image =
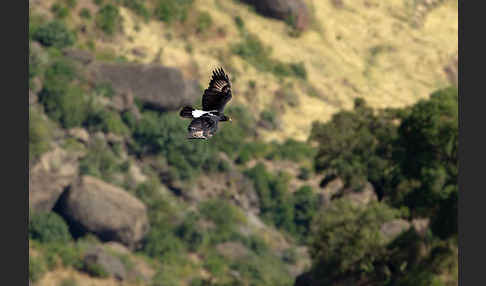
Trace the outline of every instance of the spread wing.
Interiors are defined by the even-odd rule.
[[[231,84],[228,76],[227,76],[222,68],[220,68],[213,71],[213,74],[208,88],[204,92],[202,100],[202,106],[204,111],[217,110],[222,113],[225,106],[232,98],[231,88]]]
[[[203,116],[196,118],[192,120],[188,127],[189,137],[191,139],[197,139],[195,138],[205,139],[214,135],[217,130],[218,126],[218,120],[216,116],[210,115],[203,115]]]

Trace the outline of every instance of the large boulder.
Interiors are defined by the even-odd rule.
[[[29,207],[34,211],[50,211],[54,206],[64,190],[68,186],[76,179],[78,172],[78,160],[77,156],[58,147],[56,147],[52,150],[42,155],[37,163],[29,169]]]
[[[61,208],[60,211],[67,220],[81,232],[91,232],[97,234],[99,238],[105,241],[117,241],[132,249],[137,248],[139,243],[148,231],[149,227],[146,208],[144,204],[124,190],[93,177],[89,176],[82,176],[63,196],[60,203]]]
[[[309,26],[310,22],[310,17],[308,8],[304,1],[300,0],[244,0],[241,2],[245,2],[255,7],[256,11],[261,14],[265,16],[291,22],[294,27],[299,30],[305,30]]]
[[[151,108],[163,111],[180,109],[182,105],[192,104],[197,98],[201,96],[197,81],[193,80],[186,80],[178,69],[154,64],[124,63],[93,63],[89,69],[88,75],[93,81],[100,82],[109,82],[119,94],[123,94],[129,103],[131,94],[136,99],[140,100],[144,104]]]

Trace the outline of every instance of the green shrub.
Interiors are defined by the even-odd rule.
[[[40,257],[35,257],[29,256],[29,280],[33,282],[34,283],[41,279],[43,275],[44,275],[46,271],[46,267],[43,261]]]
[[[296,264],[297,260],[297,252],[295,248],[291,247],[284,250],[282,257],[283,261],[290,264]]]
[[[285,63],[271,58],[272,49],[264,45],[257,36],[247,32],[244,32],[242,41],[232,46],[232,52],[248,62],[260,71],[271,72],[277,76],[282,77],[287,77],[291,76],[303,79],[307,79],[307,73],[303,63]]]
[[[93,0],[93,4],[94,2],[97,6],[101,6],[102,3],[103,5],[104,1],[105,0]]]
[[[71,8],[75,8],[77,5],[77,1],[79,0],[65,0],[67,6]]]
[[[49,150],[50,141],[52,136],[47,120],[42,117],[38,112],[32,109],[29,109],[29,160],[31,161],[36,159],[40,157],[44,153]]]
[[[272,150],[266,157],[267,159],[276,160],[280,160],[284,159],[296,162],[301,162],[307,159],[311,159],[315,156],[316,152],[308,143],[295,140],[296,139],[288,139],[281,144],[273,143]]]
[[[59,3],[56,3],[51,6],[51,12],[53,13],[55,17],[59,19],[63,19],[69,16],[70,12],[69,8],[64,5]]]
[[[246,246],[253,251],[256,255],[261,256],[263,256],[267,254],[270,249],[266,242],[260,237],[256,235],[250,235],[248,238],[243,241],[245,245]]]
[[[310,179],[311,175],[311,170],[309,168],[305,167],[300,167],[299,172],[298,178],[302,180],[306,180]]]
[[[188,249],[193,252],[198,250],[202,246],[206,244],[208,240],[207,234],[200,230],[197,224],[199,219],[197,215],[191,212],[192,213],[187,214],[183,222],[176,228],[175,232],[177,236],[181,238],[182,241],[186,244]]]
[[[105,278],[106,278],[110,275],[109,274],[104,268],[102,265],[95,263],[85,263],[83,269],[83,271],[94,277]]]
[[[189,10],[192,6],[195,0],[158,0],[155,4],[154,15],[157,19],[164,22],[171,23],[175,21],[179,21],[183,22],[186,20]]]
[[[88,108],[87,99],[83,90],[79,87],[75,85],[70,85],[62,82],[58,83],[49,83],[47,80],[44,87],[39,94],[39,100],[43,105],[48,116],[52,119],[61,123],[64,128],[70,128],[82,125],[87,118],[88,114]]]
[[[90,116],[90,129],[95,130],[100,130],[106,133],[112,133],[123,136],[128,135],[130,131],[121,118],[119,112],[108,110],[102,109]]]
[[[64,23],[57,20],[54,20],[43,24],[38,27],[33,34],[33,39],[39,42],[43,45],[49,47],[64,48],[73,45],[75,42],[75,37],[73,33],[66,27]]]
[[[135,115],[130,111],[124,111],[121,115],[121,117],[125,125],[132,131],[136,128],[137,121]]]
[[[148,8],[146,6],[143,0],[122,0],[123,5],[128,8],[135,12],[138,15],[144,18],[145,21],[148,21],[150,18],[150,12]]]
[[[241,148],[236,162],[240,164],[244,164],[248,162],[250,159],[255,158],[259,158],[263,157],[268,150],[268,145],[262,142],[258,141],[253,141],[251,142],[245,143]]]
[[[87,155],[79,161],[79,170],[80,174],[94,176],[107,181],[111,181],[113,175],[116,173],[121,171],[121,165],[118,158],[106,144],[106,143],[101,140],[96,140],[89,146],[88,150]]]
[[[38,13],[33,13],[32,9],[29,9],[29,32],[28,30],[29,36],[29,41],[31,40],[35,40],[34,36],[36,33],[39,27],[41,27],[44,23],[45,25],[46,20],[44,15],[36,14]]]
[[[238,209],[229,203],[223,200],[217,199],[212,199],[201,203],[199,207],[200,213],[203,218],[211,220],[217,227],[210,233],[211,235],[210,241],[213,244],[230,240],[234,236],[237,225],[245,221],[241,213],[240,214]]]
[[[84,8],[80,10],[80,14],[79,14],[81,18],[87,19],[91,19],[92,17],[90,10],[86,8]]]
[[[120,28],[122,19],[118,7],[111,4],[106,4],[99,10],[96,16],[96,23],[97,27],[110,36],[115,34],[116,31]]]
[[[154,154],[159,154],[165,157],[173,172],[173,179],[186,180],[190,180],[196,177],[200,172],[203,165],[214,156],[209,142],[205,141],[190,141],[186,139],[187,135],[187,123],[179,118],[177,114],[173,113],[163,114],[158,114],[155,112],[147,111],[142,114],[142,119],[138,122],[134,132],[134,138],[141,147],[143,153]]]
[[[260,114],[260,119],[268,124],[269,124],[269,129],[273,130],[274,129],[278,128],[277,116],[275,112],[271,110],[267,109],[264,109]]]
[[[244,28],[245,27],[243,19],[239,16],[234,17],[235,23],[237,27],[241,32]]]
[[[198,33],[203,33],[211,27],[213,23],[213,21],[210,14],[208,12],[204,11],[200,12],[199,13],[196,23],[196,29]]]
[[[72,278],[67,278],[63,279],[60,283],[59,286],[77,286],[79,285],[76,279]]]
[[[305,240],[310,232],[311,228],[311,223],[318,210],[318,197],[313,192],[311,187],[307,186],[303,186],[296,191],[293,195],[294,213],[294,222],[296,226],[296,230],[299,235]]]
[[[221,256],[212,252],[204,258],[204,268],[208,270],[214,277],[221,277],[224,273],[227,264],[224,258]]]
[[[111,97],[115,96],[115,91],[111,83],[109,82],[99,82],[101,83],[97,83],[94,88],[94,92],[98,95],[103,96],[109,98],[113,98]]]
[[[65,243],[71,240],[71,235],[68,226],[64,220],[60,216],[53,212],[44,213],[40,212],[38,213],[31,213],[29,219],[29,239],[37,240],[43,243],[56,242],[61,243]]]
[[[152,258],[157,259],[163,262],[172,260],[181,255],[181,253],[184,249],[184,246],[180,240],[172,233],[170,228],[166,225],[157,225],[159,226],[152,227],[145,239],[145,243],[142,251]]]
[[[44,85],[39,94],[39,101],[43,104],[47,115],[52,119],[61,123],[64,128],[70,128],[82,125],[87,118],[89,110],[88,99],[86,95],[79,85],[72,82],[77,76],[77,71],[72,63],[61,58],[56,60],[46,69]]]
[[[266,169],[262,163],[258,163],[256,166],[246,171],[245,175],[252,179],[254,186],[259,198],[261,214],[265,221],[269,222],[275,225],[276,227],[281,228],[293,234],[295,233],[294,215],[294,211],[291,197],[288,191],[288,182],[289,178],[283,174],[279,174],[275,176],[267,172]]]

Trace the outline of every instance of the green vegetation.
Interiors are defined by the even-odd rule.
[[[122,18],[121,18],[118,6],[115,6],[111,4],[106,4],[99,10],[96,16],[96,23],[97,27],[101,29],[105,33],[110,36],[114,35],[117,30],[120,29],[121,23]]]
[[[41,258],[29,256],[29,280],[33,282],[34,283],[41,279],[42,277],[45,273],[47,269],[42,259]]]
[[[104,141],[95,139],[93,143],[88,146],[87,155],[80,160],[79,165],[79,170],[80,174],[89,175],[94,176],[109,182],[112,180],[115,173],[122,172],[123,168],[123,164],[111,149],[107,145]]]
[[[67,225],[65,221],[57,214],[52,212],[44,213],[30,213],[29,222],[29,239],[37,240],[43,243],[57,242],[58,243],[65,243],[71,240],[71,236]]]
[[[155,4],[154,15],[157,19],[164,22],[171,23],[177,21],[184,22],[187,18],[189,11],[193,4],[194,0],[157,0]]]
[[[353,111],[342,111],[334,115],[329,123],[324,124],[314,123],[309,140],[317,142],[326,142],[319,145],[315,161],[316,171],[326,170],[335,172],[344,179],[346,186],[358,189],[362,186],[367,178],[374,186],[385,185],[390,173],[395,165],[390,161],[394,141],[397,135],[396,125],[392,122],[400,118],[400,114],[391,110],[384,110],[381,114],[377,114],[367,105],[363,99],[356,99]]]
[[[145,3],[145,1],[141,0],[122,0],[122,4],[133,11],[138,15],[144,18],[145,21],[149,21],[151,14]]]
[[[209,29],[212,26],[213,22],[213,21],[210,14],[208,12],[204,11],[200,12],[197,18],[196,31],[199,33],[203,33]]]
[[[210,200],[202,203],[199,209],[202,217],[213,222],[215,224],[215,228],[211,232],[211,243],[215,244],[216,243],[227,241],[234,237],[235,231],[235,227],[240,223],[244,222],[244,216],[238,212],[240,211],[227,202],[222,200]]]
[[[357,206],[346,200],[333,202],[332,208],[326,210],[319,218],[317,224],[319,228],[313,239],[311,250],[311,254],[314,262],[314,266],[319,273],[319,277],[323,278],[322,284],[331,283],[335,277],[346,274],[362,273],[372,273],[377,271],[374,266],[376,262],[385,250],[383,238],[381,237],[380,230],[381,225],[397,216],[397,212],[384,204],[378,203],[374,203],[366,207]]]
[[[296,77],[305,80],[307,77],[307,73],[303,63],[284,63],[271,58],[271,48],[264,45],[257,36],[246,32],[242,32],[243,40],[232,47],[232,52],[247,61],[260,71],[270,72],[280,77]]]
[[[367,280],[386,285],[442,285],[441,275],[451,275],[457,281],[457,194],[457,169],[458,101],[457,88],[448,88],[434,92],[429,99],[420,101],[409,108],[401,110],[387,110],[376,112],[366,106],[363,100],[356,100],[354,112],[339,112],[328,124],[314,124],[312,138],[320,143],[316,161],[317,170],[332,168],[351,185],[358,179],[371,181],[380,197],[384,198],[380,208],[371,206],[358,210],[349,205],[340,205],[334,217],[327,211],[319,223],[319,229],[313,238],[314,277],[320,281],[334,281],[344,276],[359,277],[358,273],[365,271]],[[385,204],[410,211],[405,213],[413,217],[431,217],[431,233],[424,237],[417,234],[413,229],[401,235],[387,245],[379,242],[376,233],[390,207]],[[352,220],[342,224],[347,226],[346,232],[333,228],[348,217]],[[353,230],[351,221],[363,216],[371,220],[360,219],[355,231],[347,232]],[[361,152],[367,152],[364,158]],[[424,247],[429,250],[421,252]]]
[[[66,6],[60,3],[56,3],[51,6],[51,10],[55,17],[59,19],[63,19],[69,16],[70,12],[69,8]]]
[[[312,159],[316,153],[316,150],[307,144],[308,143],[298,141],[293,139],[287,139],[281,144],[276,143],[272,143],[272,151],[267,154],[265,158],[272,160],[288,160],[296,162],[302,162],[306,160]]]
[[[63,279],[60,283],[59,286],[77,286],[79,285],[75,279],[73,278],[67,278]]]
[[[92,18],[92,16],[90,10],[86,8],[84,8],[80,10],[80,17],[88,20]]]
[[[56,20],[54,20],[40,25],[38,28],[34,29],[33,35],[33,39],[39,42],[43,45],[49,47],[64,48],[73,45],[75,41],[75,35],[67,28],[63,22]]]
[[[317,213],[319,207],[318,200],[317,196],[313,193],[312,188],[308,186],[304,186],[300,188],[293,194],[294,222],[296,229],[297,234],[302,238],[307,238],[310,232],[311,228],[311,224],[313,219]]]
[[[108,272],[104,269],[102,265],[95,263],[85,263],[84,266],[83,271],[94,277],[105,278],[109,276]]]
[[[284,174],[279,174],[275,176],[267,172],[263,164],[259,163],[254,167],[246,171],[246,175],[253,180],[255,188],[259,197],[260,203],[261,215],[265,221],[269,222],[277,227],[285,230],[292,234],[296,234],[296,227],[294,223],[294,208],[291,195],[288,191],[288,177]]]
[[[128,271],[138,271],[133,255],[145,260],[156,273],[150,285],[293,285],[294,279],[288,274],[303,263],[300,246],[309,246],[313,264],[309,275],[322,285],[337,283],[376,285],[453,285],[457,280],[457,177],[458,97],[456,88],[441,89],[411,107],[399,109],[373,109],[362,99],[356,99],[353,110],[337,112],[328,123],[314,123],[308,143],[289,139],[282,142],[263,142],[257,132],[262,125],[278,128],[278,115],[271,106],[259,114],[233,102],[224,110],[234,121],[220,124],[218,133],[209,141],[186,141],[187,121],[180,119],[176,111],[153,111],[136,99],[133,108],[120,112],[112,107],[116,87],[85,75],[81,64],[69,60],[62,50],[67,47],[96,47],[89,27],[84,33],[78,25],[92,21],[104,33],[113,36],[121,29],[120,4],[136,13],[135,25],[151,18],[173,25],[162,25],[175,40],[183,40],[179,46],[196,55],[195,50],[178,31],[190,28],[201,40],[220,27],[213,13],[197,11],[193,0],[142,0],[92,1],[100,7],[75,10],[76,0],[55,1],[50,9],[55,20],[48,20],[34,11],[29,12],[29,87],[40,99],[29,108],[29,161],[38,160],[50,147],[54,140],[67,150],[83,150],[79,163],[79,174],[96,176],[110,184],[121,186],[146,206],[150,229],[139,249],[128,255],[118,255]],[[83,263],[84,250],[88,243],[99,243],[95,237],[73,238],[65,221],[54,211],[47,213],[31,213],[29,219],[29,245],[33,250],[29,259],[29,277],[34,283],[58,267],[84,271],[96,277],[106,277],[107,273],[100,265]],[[306,81],[308,63],[285,62],[272,58],[272,50],[244,28],[246,19],[235,16],[235,24],[242,36],[229,50],[258,70],[271,73],[281,81],[276,96],[285,108],[300,105],[292,83],[315,95],[319,92]],[[361,205],[351,203],[338,192],[329,205],[322,210],[317,189],[311,188],[321,174],[344,179],[346,192],[358,191],[370,181],[380,201]],[[383,224],[399,218],[408,221],[425,218],[431,221],[425,231],[410,228],[389,241],[382,236]],[[218,180],[216,188],[208,187],[206,199],[197,196],[196,178],[215,172],[220,172],[200,181]],[[270,229],[255,228],[253,218],[242,211],[247,202],[253,207],[259,207],[260,217]],[[234,188],[234,180],[226,187],[221,183],[243,172],[253,185],[257,198],[253,198],[252,185]],[[128,61],[124,56],[98,49],[96,59],[117,62]],[[66,132],[72,127],[82,127],[90,133],[89,142],[79,141]],[[265,84],[258,81],[258,76],[239,80],[253,92]],[[269,171],[270,167],[280,170],[286,164],[291,165],[297,179],[283,171]],[[131,169],[133,165],[139,166],[147,180],[142,183]],[[274,226],[287,241],[283,244],[273,239]],[[233,83],[241,71],[222,61],[234,75]],[[211,273],[211,282],[202,279],[201,269]],[[82,36],[77,44],[75,34],[69,27],[79,29]],[[77,285],[76,281],[65,279],[59,285]],[[221,251],[225,245],[236,245],[234,251]],[[375,56],[382,50],[371,48],[371,55]],[[108,140],[108,132],[118,136]],[[289,26],[295,25],[294,19],[288,19]],[[72,19],[78,17],[85,19],[80,22]]]
[[[48,121],[40,115],[38,111],[29,108],[29,161],[35,160],[41,156],[44,153],[49,150],[49,146],[51,138],[52,137]]]
[[[139,145],[140,152],[143,154],[159,154],[165,157],[172,171],[171,175],[171,179],[176,180],[190,180],[200,173],[202,166],[210,160],[214,158],[208,142],[200,141],[195,142],[186,140],[187,135],[186,132],[186,122],[182,121],[176,114],[161,114],[151,111],[146,111],[142,114],[142,118],[135,128],[133,136],[135,140]]]

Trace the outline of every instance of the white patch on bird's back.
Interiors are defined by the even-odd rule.
[[[217,110],[206,111],[200,110],[195,109],[195,110],[192,111],[192,116],[195,118],[197,118],[205,114],[209,114],[208,113],[211,115],[216,116],[215,114],[211,114],[211,112],[217,112]]]
[[[196,109],[192,111],[192,116],[195,118],[197,118],[207,113],[209,113],[208,111],[198,110]]]

